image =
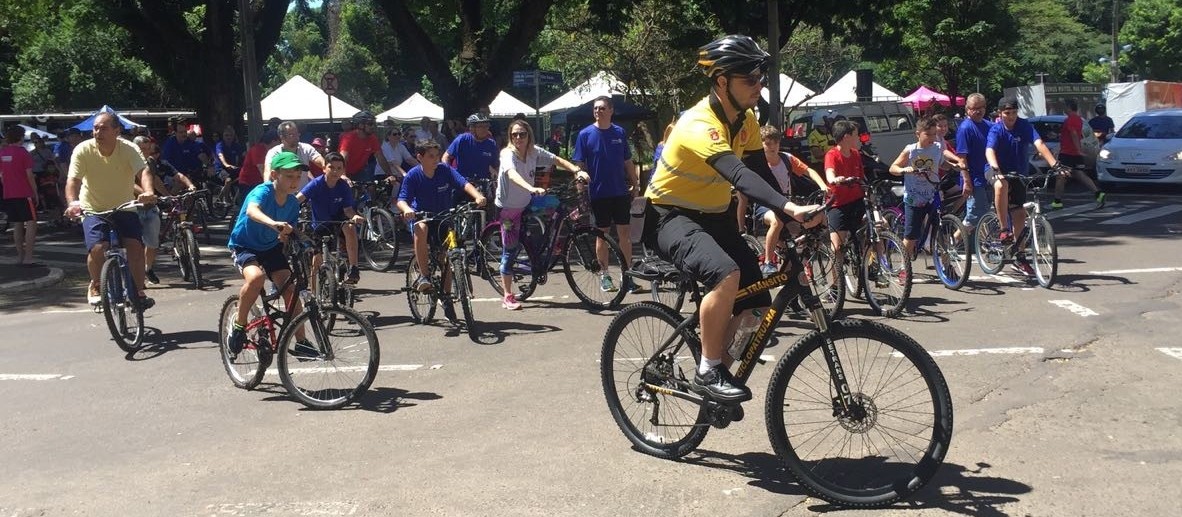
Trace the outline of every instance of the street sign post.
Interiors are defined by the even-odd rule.
[[[539,134],[541,133],[540,96],[540,87],[542,84],[553,85],[558,85],[562,83],[562,74],[559,72],[536,70],[520,70],[513,73],[513,86],[519,88],[533,86],[535,90],[535,121],[536,127],[535,131]]]
[[[332,98],[338,88],[338,82],[337,77],[334,73],[326,72],[322,76],[320,86],[327,96],[328,104],[329,134],[331,134],[335,128],[332,106]],[[337,143],[335,137],[329,144],[331,150],[337,147]]]

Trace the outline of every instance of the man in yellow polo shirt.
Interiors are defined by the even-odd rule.
[[[68,205],[66,216],[73,218],[83,215],[83,230],[85,244],[88,250],[87,265],[90,278],[87,299],[93,306],[99,304],[99,278],[107,247],[107,223],[88,213],[108,211],[136,198],[133,185],[138,174],[144,194],[139,195],[139,201],[149,203],[155,200],[151,174],[147,174],[145,161],[134,144],[120,138],[121,125],[114,114],[103,112],[94,119],[93,138],[80,143],[74,150],[71,158],[65,192]],[[112,218],[126,252],[133,279],[141,296],[140,304],[143,309],[150,308],[155,302],[145,295],[145,260],[140,222],[136,211],[117,212]]]
[[[812,207],[801,207],[791,203],[760,175],[773,178],[764,158],[758,122],[752,109],[759,100],[771,57],[748,36],[729,35],[700,48],[698,63],[710,80],[712,93],[681,115],[668,138],[645,196],[652,202],[647,217],[657,220],[656,235],[648,238],[659,254],[705,285],[707,292],[700,303],[701,361],[690,387],[697,393],[725,404],[737,404],[751,398],[750,390],[735,381],[723,361],[725,349],[740,324],[750,325],[752,309],[765,309],[772,302],[767,292],[734,303],[740,285],[748,285],[762,278],[757,258],[741,237],[734,214],[730,209],[732,187],[765,206],[778,208],[798,219]]]

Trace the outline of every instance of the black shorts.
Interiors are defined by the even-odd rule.
[[[31,221],[36,221],[36,212],[33,199],[27,198],[3,199],[3,207],[10,223],[21,223]]]
[[[934,203],[929,203],[923,206],[915,206],[908,204],[904,205],[904,233],[903,238],[911,240],[918,240],[921,236],[923,225],[929,217],[938,217]]]
[[[859,199],[843,206],[830,208],[827,213],[827,217],[829,226],[832,231],[855,231],[860,228],[866,212],[866,208],[864,199]]]
[[[1025,184],[1022,180],[1015,178],[1007,178],[1008,188],[1008,205],[1011,211],[1022,207],[1027,197],[1027,193]]]
[[[725,278],[736,270],[740,272],[740,287],[750,285],[763,278],[756,255],[746,244],[737,227],[735,214],[732,210],[714,215],[667,206],[651,205],[658,220],[656,231],[656,248],[659,255],[673,264],[682,271],[690,274],[710,290]],[[733,314],[738,314],[747,309],[770,306],[771,295],[766,291],[737,302],[734,307]]]
[[[252,263],[262,268],[269,278],[277,271],[290,270],[290,266],[284,253],[283,244],[279,244],[265,251],[258,251],[236,246],[231,248],[232,257],[235,265],[240,272]]]
[[[593,217],[593,224],[598,228],[607,228],[613,225],[628,225],[631,221],[631,201],[632,197],[629,195],[620,196],[590,200],[590,205]]]
[[[1059,158],[1059,163],[1072,169],[1083,170],[1085,167],[1084,157],[1079,155],[1073,155],[1060,153]]]

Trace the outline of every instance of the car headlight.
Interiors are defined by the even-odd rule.
[[[1177,152],[1168,154],[1161,160],[1166,161],[1182,161],[1182,150]]]
[[[1102,160],[1116,160],[1116,153],[1107,148],[1102,148],[1098,154],[1098,158]]]

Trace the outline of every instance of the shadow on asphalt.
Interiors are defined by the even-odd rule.
[[[551,325],[543,325],[514,321],[497,321],[495,322],[479,322],[480,333],[472,340],[478,344],[487,345],[495,345],[503,343],[508,336],[517,335],[538,334],[558,332],[564,329]]]
[[[143,339],[144,345],[138,350],[127,354],[124,358],[130,361],[142,361],[156,358],[166,353],[178,350],[205,349],[218,347],[218,332],[206,330],[191,330],[164,334],[157,328],[145,326]],[[187,346],[187,345],[201,344],[203,346]]]
[[[430,392],[411,392],[402,389],[389,387],[371,387],[359,399],[336,411],[354,411],[361,410],[382,413],[392,413],[401,409],[417,406],[422,402],[443,399],[441,395]],[[290,396],[281,383],[262,383],[252,391],[269,394],[261,400],[285,402],[295,404],[302,411],[323,411],[306,407]]]
[[[1003,516],[1010,515],[1000,507],[1019,501],[1018,495],[1030,493],[1033,489],[1030,485],[1014,480],[986,475],[991,465],[979,461],[973,470],[958,464],[944,463],[940,468],[931,482],[908,500],[896,503],[885,508],[905,510],[925,510],[936,509],[953,514],[977,516]],[[820,513],[842,510],[847,508],[828,504],[819,504],[808,507],[809,510]]]

